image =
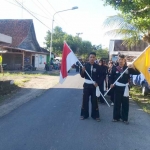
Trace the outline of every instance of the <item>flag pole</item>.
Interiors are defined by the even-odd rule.
[[[143,52],[134,60],[133,60],[132,64],[144,53],[147,49],[148,47],[149,49],[150,45],[148,46],[147,46]],[[128,66],[124,71],[113,84],[114,86],[116,83],[122,76],[126,71],[128,68]],[[106,96],[108,92],[109,92],[111,88],[110,87],[104,95],[105,96]]]
[[[124,71],[113,84],[114,86],[116,83],[122,76],[126,71],[127,69],[128,71],[128,66]],[[104,96],[108,95],[106,94],[112,89],[110,88],[109,88],[104,95]]]

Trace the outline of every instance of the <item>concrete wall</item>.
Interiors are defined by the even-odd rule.
[[[35,54],[35,67],[38,69],[44,69],[45,68],[45,64],[43,63],[46,63],[46,55],[42,54]]]

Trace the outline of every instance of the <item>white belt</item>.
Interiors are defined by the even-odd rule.
[[[98,85],[96,88],[96,96],[99,97],[101,93]],[[85,79],[84,83],[91,84],[95,84],[95,81],[90,81],[92,80]]]
[[[91,84],[95,84],[95,81],[90,81],[92,80],[85,79],[84,83]]]
[[[124,84],[119,82],[116,82],[117,87],[118,86],[125,87],[124,95],[122,96],[127,97],[129,96],[129,86],[128,88],[129,83]]]

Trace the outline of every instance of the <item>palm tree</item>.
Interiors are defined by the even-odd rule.
[[[107,35],[116,36],[114,37],[119,36],[121,36],[124,40],[123,44],[129,46],[133,46],[137,44],[141,40],[142,40],[148,43],[149,45],[150,43],[150,31],[149,29],[147,35],[146,33],[142,31],[138,28],[131,24],[130,21],[125,20],[124,16],[120,14],[112,16],[111,16],[106,19],[103,24],[105,28],[107,27],[112,28],[114,28],[110,30],[105,33]]]

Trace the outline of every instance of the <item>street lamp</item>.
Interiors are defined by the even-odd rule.
[[[52,40],[53,32],[53,28],[54,18],[55,14],[66,11],[71,10],[78,9],[78,7],[76,6],[74,7],[73,7],[70,9],[63,10],[55,12],[53,16],[52,23],[52,30],[51,34],[50,47],[50,60],[51,62],[51,58],[52,46]]]

